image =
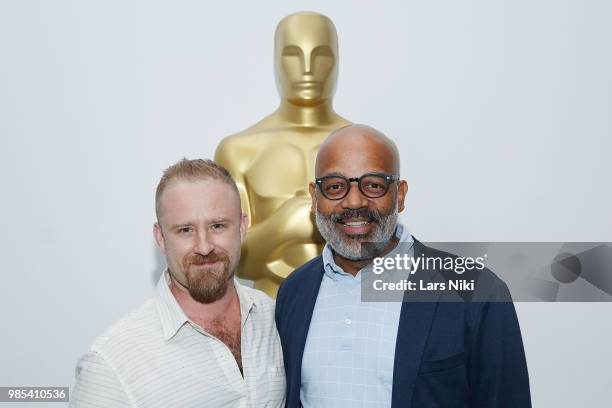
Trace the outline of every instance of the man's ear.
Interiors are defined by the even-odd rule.
[[[309,185],[309,191],[311,198],[311,213],[315,215],[316,209],[316,185],[314,182],[310,182]]]
[[[407,181],[403,180],[400,180],[399,182],[397,200],[397,204],[398,212],[402,212],[404,210],[405,206],[404,201],[408,191],[409,187]]]
[[[241,213],[240,228],[240,234],[241,244],[243,244],[245,240],[249,222],[248,216],[245,211]]]
[[[153,227],[153,232],[155,240],[162,253],[166,254],[165,241],[161,227],[158,222],[156,222]]]

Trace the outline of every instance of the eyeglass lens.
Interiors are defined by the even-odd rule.
[[[360,178],[359,183],[359,187],[364,195],[370,198],[377,198],[382,196],[386,193],[389,183],[385,177],[373,175],[367,175]],[[321,187],[324,195],[330,199],[340,199],[347,195],[349,188],[347,180],[341,177],[330,177],[323,180]]]

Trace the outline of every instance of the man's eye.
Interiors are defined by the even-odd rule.
[[[226,227],[225,224],[214,224],[210,227],[214,230],[221,230],[225,228]]]
[[[339,184],[330,184],[332,185],[328,185],[327,190],[328,190],[332,191],[341,189],[343,187]]]
[[[193,231],[193,228],[191,227],[182,227],[177,231],[181,234],[184,234],[189,233]]]

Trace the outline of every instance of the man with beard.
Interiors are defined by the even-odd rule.
[[[168,267],[157,285],[156,295],[97,338],[92,347],[79,361],[76,372],[77,380],[70,403],[75,407],[284,407],[285,383],[281,346],[274,322],[274,302],[264,293],[241,285],[234,277],[248,223],[246,215],[241,212],[240,200],[235,182],[224,168],[209,160],[183,160],[165,170],[155,193],[157,222],[154,226],[154,238],[166,258]]]
[[[527,369],[518,321],[506,285],[488,270],[482,271],[479,283],[484,282],[485,298],[503,301],[472,302],[468,301],[443,302],[436,298],[412,301],[407,290],[398,301],[362,302],[362,283],[371,277],[373,257],[405,256],[446,257],[451,255],[427,247],[414,238],[396,219],[402,210],[409,185],[399,177],[399,154],[394,143],[377,130],[361,125],[351,125],[333,132],[321,146],[316,159],[315,181],[310,183],[310,193],[317,226],[326,243],[322,255],[295,270],[282,284],[277,296],[276,320],[283,348],[287,382],[287,404],[288,408],[365,407],[445,407],[527,408],[531,406]],[[442,271],[423,271],[428,279],[441,279]],[[363,243],[373,243],[367,251],[362,249]]]

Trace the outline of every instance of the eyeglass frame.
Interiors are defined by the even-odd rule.
[[[352,182],[356,182],[359,190],[365,197],[372,199],[381,198],[387,194],[392,183],[400,179],[399,175],[373,172],[374,173],[366,173],[358,177],[351,178],[340,175],[331,175],[315,178],[315,182],[324,197],[329,200],[336,201],[344,199],[349,194]],[[375,197],[371,197],[364,193],[361,186],[361,181],[363,178],[370,176],[382,177],[388,182],[387,186],[383,194]],[[340,178],[345,180],[348,186],[344,195],[337,198],[329,198],[323,190],[322,184],[326,180],[332,178]]]

